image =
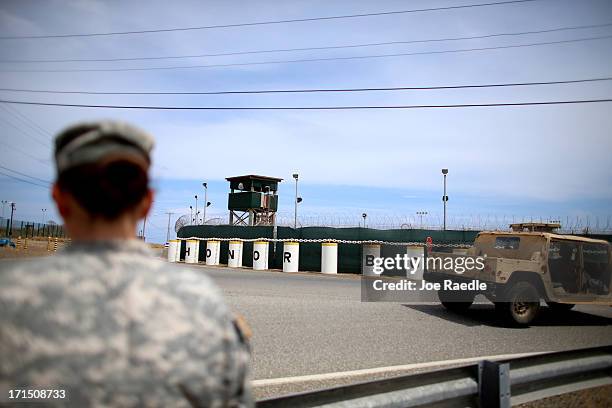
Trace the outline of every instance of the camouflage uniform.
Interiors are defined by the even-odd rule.
[[[161,406],[168,407],[197,406],[216,407],[253,405],[247,379],[249,351],[244,339],[232,320],[218,290],[207,277],[195,270],[173,266],[153,258],[148,248],[137,240],[73,244],[56,256],[9,265],[5,263],[0,271],[0,402],[7,402],[8,389],[65,389],[66,400],[46,400],[54,405],[85,406]]]

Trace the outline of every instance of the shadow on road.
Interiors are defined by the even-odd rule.
[[[480,305],[476,304],[471,307],[467,311],[460,313],[449,311],[441,305],[408,305],[404,304],[404,306],[423,313],[449,321],[467,326],[476,326],[505,327],[499,320],[495,312],[494,306],[485,304]],[[565,326],[603,326],[612,325],[612,319],[605,317],[578,311],[558,312],[554,312],[547,307],[543,306],[538,317],[530,326],[538,327]]]

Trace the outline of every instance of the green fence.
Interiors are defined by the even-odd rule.
[[[276,238],[281,239],[326,239],[363,241],[364,240],[375,240],[391,242],[420,242],[425,243],[426,237],[431,237],[434,243],[455,244],[472,244],[478,232],[474,231],[407,230],[409,229],[382,230],[363,228],[304,227],[295,229],[290,227],[277,227]],[[195,237],[200,238],[239,238],[244,239],[267,238],[274,238],[274,228],[269,226],[231,226],[227,225],[215,226],[186,226],[180,229],[177,236],[183,238]],[[355,244],[347,244],[339,243],[338,248],[338,271],[346,273],[359,273],[361,269],[362,246]],[[321,243],[300,243],[300,270],[307,271],[319,271],[321,267]],[[283,242],[269,243],[269,267],[273,269],[282,269]],[[252,267],[253,242],[244,242],[243,247],[243,266]],[[222,241],[220,247],[220,258],[222,264],[227,262],[229,242]],[[383,246],[381,250],[381,256],[393,256],[399,248],[390,246]],[[205,261],[206,244],[203,240],[200,244],[199,261]],[[180,257],[184,258],[185,244],[183,241]]]
[[[0,218],[0,237],[9,236],[16,238],[20,236],[24,238],[29,237],[66,237],[65,231],[63,225],[38,223],[19,220],[13,220],[11,225],[11,219]]]

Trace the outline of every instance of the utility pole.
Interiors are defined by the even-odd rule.
[[[2,205],[2,218],[4,218],[5,214],[5,206],[8,202],[7,200],[3,200],[1,201]]]
[[[169,240],[170,230],[171,216],[175,214],[172,212],[168,212],[165,214],[168,214],[168,218],[167,233],[167,237],[166,241],[168,244]]]
[[[45,208],[41,209],[42,213],[42,224],[45,224],[46,220],[46,213],[47,209],[43,209]]]
[[[13,217],[16,206],[14,202],[12,202],[10,203],[11,209],[11,214],[9,228],[9,236],[12,236],[13,224]]]
[[[448,197],[446,193],[446,180],[448,172],[448,169],[442,169],[442,173],[444,178],[444,183],[443,204],[444,211],[443,216],[443,230],[446,231],[446,223],[447,205]]]

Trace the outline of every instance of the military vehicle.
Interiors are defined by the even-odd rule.
[[[576,304],[591,304],[612,305],[612,295],[609,290],[612,273],[610,242],[577,236],[558,234],[554,232],[561,225],[553,223],[522,223],[510,225],[511,231],[488,231],[479,233],[473,246],[463,253],[429,252],[428,258],[480,258],[482,269],[475,268],[461,272],[428,262],[424,277],[426,281],[446,283],[438,292],[441,303],[448,309],[458,312],[467,310],[472,304],[476,295],[481,294],[494,303],[499,316],[507,323],[514,325],[529,325],[539,313],[542,299],[552,309],[559,312],[571,310]],[[447,283],[467,283],[474,281],[480,282],[478,291],[460,290],[448,290],[453,285]]]

